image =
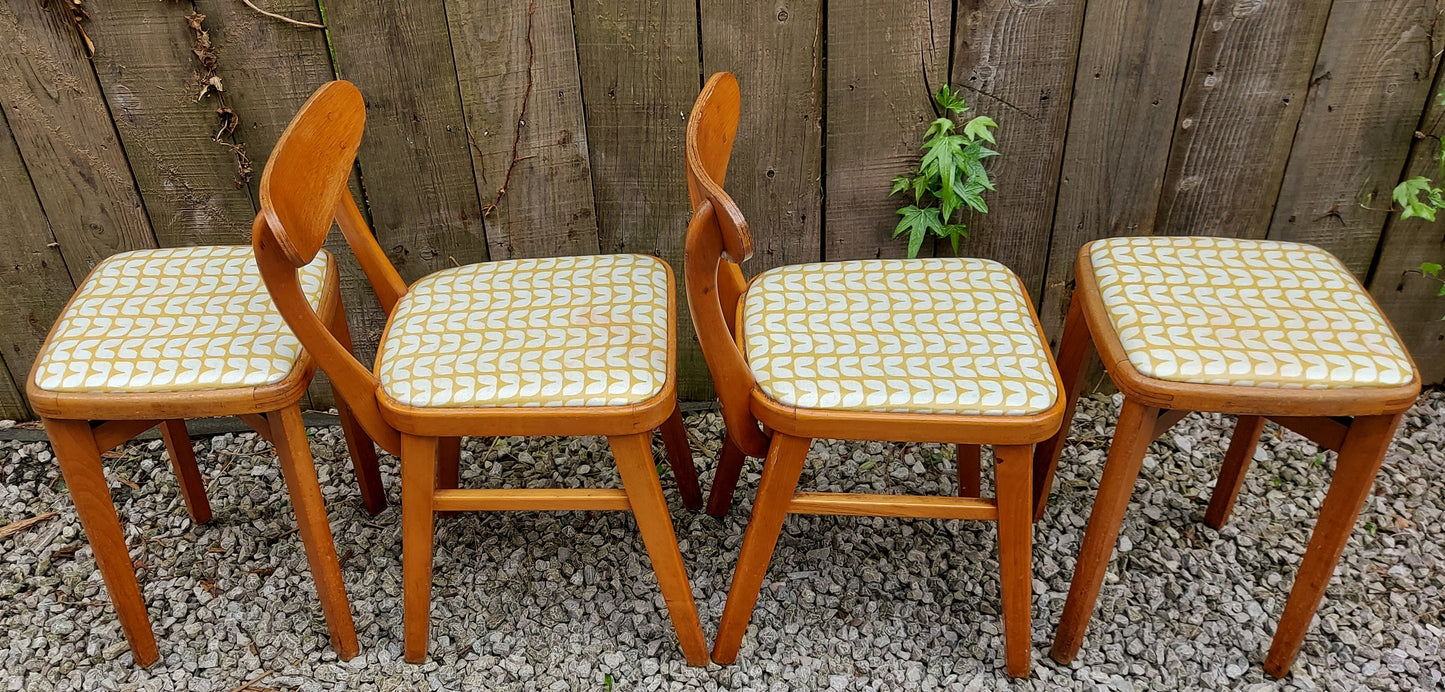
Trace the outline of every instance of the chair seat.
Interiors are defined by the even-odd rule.
[[[1414,377],[1414,366],[1390,325],[1355,276],[1333,255],[1313,246],[1289,242],[1205,237],[1133,237],[1098,240],[1086,248],[1101,302],[1132,366],[1145,376],[1170,382],[1284,388],[1343,388],[1394,387],[1408,384]]]
[[[302,349],[299,342],[286,326],[262,282],[250,246],[207,246],[136,250],[120,253],[101,261],[86,278],[55,325],[36,366],[34,384],[42,391],[85,393],[154,393],[251,387],[279,383],[294,369]],[[324,252],[301,272],[302,287],[314,307],[318,307],[332,259]]]
[[[646,255],[607,255],[488,262],[440,271],[416,282],[397,304],[378,352],[375,370],[387,395],[401,404],[416,407],[486,407],[623,406],[643,402],[659,394],[668,379],[670,331],[670,273],[664,262]]]
[[[746,292],[741,326],[747,360],[764,394],[785,405],[817,410],[1022,416],[1044,412],[1052,406],[1060,390],[1048,353],[1017,277],[1003,265],[986,259],[941,259],[848,261],[795,265],[770,270],[756,277]]]

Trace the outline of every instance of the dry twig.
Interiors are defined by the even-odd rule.
[[[0,538],[5,538],[58,515],[58,512],[51,511],[43,514],[12,522],[0,527]]]
[[[249,0],[241,0],[247,7],[264,16],[298,26],[320,29],[327,28],[321,24],[308,22],[297,20],[261,9]]]
[[[525,122],[527,110],[533,88],[533,67],[535,50],[533,40],[533,16],[536,10],[536,1],[532,0],[528,8],[526,37],[527,47],[527,80],[514,131],[514,139],[511,146],[510,160],[507,166],[502,184],[498,189],[492,202],[483,208],[483,215],[489,214],[496,210],[507,189],[514,169],[517,163],[533,156],[518,158],[517,151]]]

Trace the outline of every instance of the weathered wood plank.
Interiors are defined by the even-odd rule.
[[[46,335],[73,291],[74,287],[4,115],[0,112],[0,211],[0,285],[0,291],[5,297],[0,316],[7,328],[0,331],[0,350],[10,371],[8,380],[0,375],[0,391],[10,382],[23,383]],[[23,406],[17,411],[6,406],[4,393],[0,392],[0,414],[7,417],[28,416]],[[10,384],[17,397],[16,385]]]
[[[490,258],[498,259],[597,253],[599,246],[571,4],[568,0],[471,0],[446,3],[464,110],[466,114],[477,186],[484,205]]]
[[[1163,174],[1168,161],[1169,143],[1188,60],[1188,49],[1198,3],[1159,3],[1148,0],[1097,0],[1086,5],[1072,103],[1039,316],[1051,341],[1057,341],[1072,292],[1074,260],[1083,243],[1105,236],[1149,234],[1153,229]]]
[[[367,102],[367,131],[358,155],[374,233],[401,275],[409,282],[438,269],[487,260],[486,239],[444,8],[441,3],[348,2],[327,4],[325,15],[339,77],[354,82]]]
[[[1268,237],[1316,244],[1336,254],[1356,275],[1367,275],[1391,204],[1391,191],[1409,153],[1411,138],[1429,94],[1433,76],[1431,35],[1438,12],[1434,0],[1334,0],[1268,233]]]
[[[1445,382],[1445,322],[1440,319],[1445,313],[1445,299],[1435,296],[1441,284],[1422,275],[1419,270],[1421,262],[1445,263],[1445,227],[1439,221],[1431,223],[1418,219],[1401,220],[1398,214],[1390,214],[1384,229],[1377,262],[1371,273],[1368,285],[1373,296],[1392,323],[1412,355],[1425,383],[1436,384]],[[1440,105],[1440,95],[1445,89],[1445,70],[1439,70],[1437,65],[1434,87],[1419,128],[1423,136],[1416,139],[1401,179],[1420,175],[1438,178],[1441,137],[1445,137],[1445,106]]]
[[[20,392],[19,387],[11,378],[8,372],[0,371],[0,418],[15,420],[27,420],[33,417],[29,409]]]
[[[877,2],[870,0],[843,0],[827,5],[827,62],[826,187],[823,255],[827,260],[907,256],[907,239],[891,237],[902,198],[888,196],[893,176],[909,172],[918,166],[922,137],[928,124],[935,118],[931,94],[947,81],[952,19],[948,6],[924,0]],[[930,243],[926,243],[919,256],[931,255]]]
[[[700,88],[696,6],[692,0],[650,0],[617,4],[608,0],[576,0],[574,17],[587,123],[587,131],[601,252],[636,252],[657,255],[670,263],[676,276],[681,275],[685,231],[690,214],[684,175],[684,146],[686,117]],[[679,394],[685,399],[710,398],[711,387],[690,320],[679,319]],[[677,291],[679,315],[687,315],[682,290]]]
[[[1331,3],[1284,0],[1256,0],[1247,3],[1225,2],[1205,3],[1200,13],[1159,206],[1158,234],[1207,235],[1259,238],[1266,236]]]
[[[93,62],[159,245],[164,246],[247,243],[255,210],[235,153],[214,139],[222,128],[217,112],[224,102],[224,95],[201,85],[208,72],[192,49],[207,50],[198,43],[186,19],[194,11],[190,3],[104,3],[87,4],[92,20],[85,26],[96,48]],[[231,136],[222,133],[220,141],[231,144]]]
[[[83,43],[61,3],[15,2],[0,4],[0,97],[12,132],[71,274],[82,277],[97,261],[122,250],[155,246],[155,238]]]
[[[1017,3],[1006,0],[960,0],[954,19],[953,82],[965,88],[973,111],[965,116],[988,115],[1000,124],[996,132],[1000,156],[988,161],[989,174],[999,188],[986,196],[990,214],[969,214],[970,237],[962,247],[967,255],[997,259],[1017,272],[1036,300],[1040,300],[1051,234],[1085,4],[1082,0],[1055,0],[1038,3]]]
[[[778,4],[732,0],[701,5],[703,75],[726,70],[738,75],[743,102],[738,136],[731,159],[725,185],[747,215],[755,246],[754,259],[744,267],[750,275],[780,265],[817,261],[821,258],[822,130],[823,89],[822,70],[822,8],[819,0],[808,0]]]

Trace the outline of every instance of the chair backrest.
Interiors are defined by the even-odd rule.
[[[751,256],[753,245],[745,218],[722,186],[737,129],[740,110],[740,91],[735,77],[729,73],[716,73],[708,80],[693,107],[686,134],[686,175],[693,211],[686,238],[684,272],[689,309],[722,409],[728,437],[748,456],[765,457],[770,441],[751,412],[749,400],[758,385],[738,345],[736,319],[740,299],[747,284],[738,264]]]
[[[300,109],[281,136],[267,161],[260,184],[261,209],[253,225],[252,243],[263,281],[284,320],[332,381],[333,387],[371,438],[390,452],[399,453],[400,435],[381,416],[376,396],[380,383],[370,369],[362,365],[313,310],[300,287],[297,271],[317,257],[333,223],[338,224],[388,314],[407,288],[375,240],[349,191],[348,182],[363,130],[366,112],[360,92],[348,81],[332,81],[320,87]]]

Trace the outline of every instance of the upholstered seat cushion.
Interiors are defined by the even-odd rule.
[[[1160,380],[1189,383],[1291,388],[1391,387],[1408,384],[1414,376],[1413,364],[1390,326],[1354,275],[1330,253],[1312,246],[1290,242],[1203,237],[1133,237],[1099,240],[1086,247],[1103,305],[1131,364],[1142,374]]]
[[[941,259],[848,261],[786,266],[759,274],[747,289],[741,325],[747,360],[763,392],[781,404],[819,410],[990,415],[1027,415],[1043,412],[1055,404],[1060,388],[1026,298],[1015,275],[1003,265],[986,259]]]
[[[87,277],[56,324],[35,371],[35,385],[46,392],[150,393],[259,386],[280,382],[293,370],[302,348],[286,325],[263,285],[250,246],[204,246],[138,250],[119,253],[100,262]],[[318,306],[331,260],[325,252],[301,271],[301,283],[314,308]]]
[[[417,281],[397,305],[377,355],[376,372],[387,395],[406,406],[423,407],[620,406],[642,402],[658,394],[667,380],[670,300],[668,268],[658,259],[643,255],[606,255],[488,262],[440,271]]]

